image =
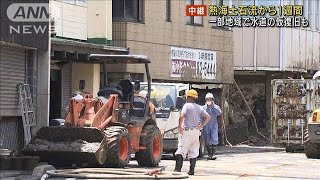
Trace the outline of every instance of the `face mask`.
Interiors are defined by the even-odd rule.
[[[211,106],[212,105],[212,101],[207,101],[207,103],[206,101],[207,105]]]

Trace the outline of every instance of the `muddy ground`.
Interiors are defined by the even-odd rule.
[[[40,139],[36,139],[33,143],[29,144],[25,149],[25,150],[44,151],[63,151],[84,152],[94,153],[99,149],[100,143],[90,143],[82,140],[78,140],[73,142],[51,142],[46,140]]]

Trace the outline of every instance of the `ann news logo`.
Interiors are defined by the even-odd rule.
[[[17,34],[44,34],[48,32],[49,26],[49,4],[47,3],[12,3],[7,9],[7,16],[10,21],[15,22],[9,25],[9,30],[10,34],[16,33]]]
[[[206,5],[186,5],[186,16],[206,16],[207,14],[207,9]]]

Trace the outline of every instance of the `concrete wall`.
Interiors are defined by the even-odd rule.
[[[86,1],[84,2],[72,0],[65,1],[51,0],[51,14],[54,19],[55,23],[55,27],[56,35],[61,37],[75,39],[83,40],[87,40],[94,43],[101,44],[111,44],[112,34],[112,0],[100,1]]]
[[[171,64],[170,55],[171,46],[180,47],[203,49],[216,51],[217,55],[217,75],[215,80],[209,80],[209,81],[201,79],[194,80],[190,78],[186,80],[189,81],[219,83],[232,83],[233,75],[233,48],[232,31],[212,28],[212,24],[208,24],[209,16],[203,17],[203,26],[187,25],[185,10],[186,5],[185,1],[171,1],[171,22],[166,22],[166,1],[145,1],[145,6],[144,23],[120,22],[113,22],[113,40],[115,45],[130,48],[130,53],[134,53],[147,55],[151,60],[151,74],[153,79],[172,80],[181,81],[181,78],[172,78],[170,75]],[[139,68],[135,66],[127,66],[127,72],[144,72]],[[205,0],[203,4],[212,4],[210,0]]]
[[[72,66],[72,92],[78,91],[79,89],[79,84],[80,80],[85,80],[85,87],[84,91],[88,92],[93,94],[94,97],[96,97],[100,87],[100,64],[89,64],[73,63]]]
[[[108,1],[87,1],[88,3],[88,37],[89,41],[90,39],[94,42],[100,42],[108,40],[112,40],[112,1],[110,0],[106,0]]]
[[[37,125],[37,129],[38,129],[44,126],[48,126],[49,124],[49,117],[50,87],[50,56],[48,51],[44,51],[38,50],[38,66],[37,97],[37,105],[36,109],[37,115],[36,113]]]

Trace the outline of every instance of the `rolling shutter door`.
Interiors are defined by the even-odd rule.
[[[1,45],[0,48],[0,106],[0,116],[21,116],[21,112],[19,104],[18,93],[16,88],[17,84],[25,82],[26,72],[25,54],[25,50],[21,48],[6,46]]]
[[[62,69],[62,103],[61,113],[62,117],[63,118],[66,112],[65,108],[68,106],[69,100],[71,97],[71,84],[71,76],[72,68],[71,63],[67,63],[69,64],[65,64]]]

